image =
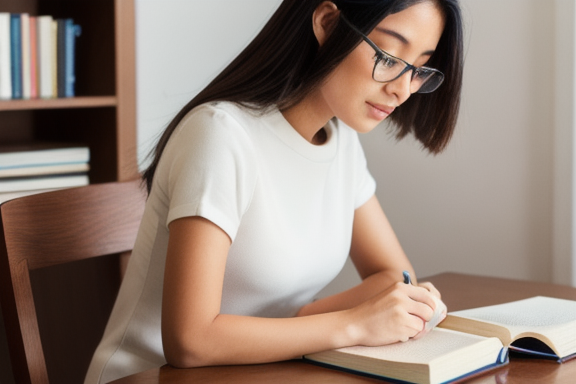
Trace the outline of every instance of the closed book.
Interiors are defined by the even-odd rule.
[[[30,59],[31,61],[30,52],[30,30],[29,15],[26,13],[21,13],[21,44],[22,66],[21,72],[22,80],[22,99],[30,99]]]
[[[90,159],[90,152],[88,147],[67,144],[53,143],[34,143],[25,145],[13,145],[0,147],[0,170],[5,169],[24,167],[29,167],[77,163],[88,163]]]
[[[76,58],[76,41],[81,33],[81,27],[74,23],[72,19],[66,19],[65,27],[66,29],[66,41],[65,62],[66,60],[65,69],[65,97],[71,97],[75,96],[76,70],[75,64]]]
[[[11,62],[10,31],[10,14],[6,12],[0,12],[0,100],[7,100],[12,98]]]
[[[51,31],[52,37],[51,44],[52,42],[51,51],[51,55],[52,65],[51,69],[52,83],[51,81],[52,87],[52,97],[57,97],[58,92],[57,89],[58,86],[57,81],[57,51],[58,43],[57,38],[58,24],[56,20],[52,20]]]
[[[30,38],[30,98],[34,99],[38,97],[37,71],[37,21],[35,16],[30,16],[29,22],[30,32],[29,30]]]
[[[21,33],[21,14],[10,14],[10,39],[11,61],[12,99],[22,99],[22,56]]]
[[[42,189],[67,188],[88,185],[89,181],[87,174],[73,174],[71,175],[66,175],[42,177],[20,178],[14,178],[0,179],[0,193],[37,190]]]
[[[42,98],[51,98],[53,86],[52,83],[52,64],[52,22],[53,20],[51,16],[37,16],[37,56],[39,95]]]
[[[70,163],[26,166],[5,168],[0,168],[0,178],[6,178],[23,177],[36,176],[55,175],[75,173],[84,173],[89,171],[89,164],[84,162],[80,162],[78,163]]]
[[[65,71],[66,61],[66,32],[65,19],[56,19],[57,26],[56,35],[56,56],[57,60],[56,63],[57,74],[56,78],[57,88],[57,97],[61,98],[65,96],[65,77],[66,69]]]

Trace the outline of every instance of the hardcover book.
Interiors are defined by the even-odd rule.
[[[514,302],[448,313],[448,317],[427,335],[420,339],[378,347],[349,347],[306,355],[304,359],[337,368],[409,383],[434,384],[453,382],[507,364],[509,351],[519,352],[537,357],[553,359],[561,363],[576,356],[576,301],[539,296]]]

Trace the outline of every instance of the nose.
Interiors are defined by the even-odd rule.
[[[392,81],[385,83],[384,88],[386,92],[395,95],[397,99],[398,105],[404,103],[412,94],[411,90],[412,70],[409,70],[396,79]]]

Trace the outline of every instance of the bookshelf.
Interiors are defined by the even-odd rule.
[[[27,12],[32,15],[50,14],[55,17],[72,17],[83,29],[77,43],[76,74],[76,98],[20,100],[0,100],[0,143],[22,142],[44,140],[85,143],[89,146],[92,153],[90,179],[94,183],[138,178],[136,144],[134,8],[134,0],[0,0],[0,11],[18,13]]]
[[[79,143],[89,146],[91,153],[90,183],[131,180],[139,177],[137,162],[136,137],[135,70],[135,23],[134,0],[0,0],[0,12],[25,13],[32,15],[51,15],[56,18],[71,17],[83,29],[76,45],[76,97],[55,99],[13,100],[0,100],[0,144],[24,143],[42,140]],[[93,352],[100,339],[120,283],[119,255],[112,255],[103,261],[83,263],[45,271],[32,271],[31,277],[41,330],[47,337],[42,340],[51,382],[82,382]],[[0,384],[13,384],[3,326],[2,317],[0,312]],[[55,301],[61,303],[57,309],[42,303]],[[90,317],[78,317],[77,313],[91,313]]]

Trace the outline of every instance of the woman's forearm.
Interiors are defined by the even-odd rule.
[[[385,290],[395,283],[402,280],[402,271],[392,271],[386,270],[374,274],[364,279],[360,284],[340,293],[317,300],[302,307],[298,313],[298,316],[303,316],[330,312],[348,309],[352,308],[358,305]]]

